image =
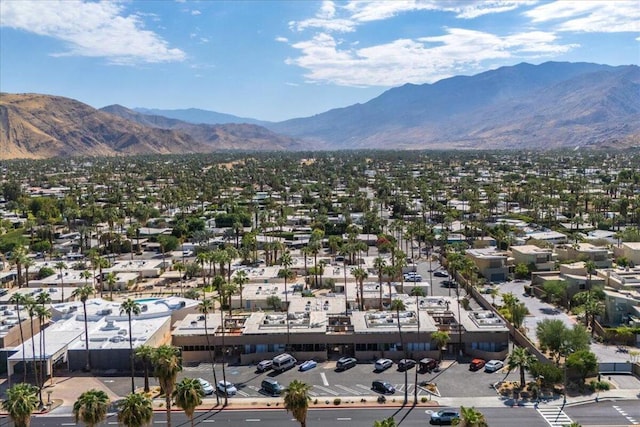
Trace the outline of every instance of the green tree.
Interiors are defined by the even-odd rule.
[[[588,350],[581,350],[571,353],[566,359],[566,364],[568,368],[575,369],[580,375],[581,380],[583,384],[589,374],[597,372],[598,362],[596,355]]]
[[[460,418],[453,420],[452,425],[460,427],[489,427],[484,416],[481,412],[477,410],[473,407],[467,407],[461,406],[460,411]]]
[[[171,408],[172,394],[175,386],[178,373],[182,370],[182,366],[180,356],[180,350],[176,347],[168,345],[163,345],[155,349],[152,361],[155,368],[154,375],[157,378],[165,398],[165,403],[167,422],[168,426],[171,427]]]
[[[520,377],[520,388],[524,387],[525,383],[525,371],[530,369],[532,365],[536,362],[535,356],[531,355],[527,349],[523,347],[515,347],[512,352],[509,356],[507,360],[507,366],[510,371],[514,369],[519,369]]]
[[[442,361],[442,349],[446,346],[450,339],[449,333],[445,331],[436,331],[431,334],[431,339],[435,342],[438,349],[438,361]]]
[[[394,418],[390,417],[383,420],[378,420],[374,421],[373,427],[396,427],[397,425]]]
[[[529,276],[529,269],[527,265],[523,263],[522,263],[515,265],[515,269],[514,271],[516,278],[521,279],[523,279]]]
[[[144,375],[144,392],[147,393],[150,391],[149,380],[149,365],[153,357],[155,349],[149,345],[142,345],[137,347],[135,351],[135,357],[141,360],[143,365]]]
[[[202,398],[204,395],[204,391],[198,379],[190,378],[185,378],[178,382],[172,395],[177,406],[183,410],[189,419],[192,427],[194,426],[193,415],[197,407],[202,404]]]
[[[127,427],[143,427],[151,424],[153,417],[153,401],[143,393],[130,393],[118,403],[118,422],[125,425]]]
[[[18,383],[6,390],[6,398],[2,403],[2,407],[13,421],[16,427],[30,427],[31,416],[37,407],[38,403],[37,388],[27,383]]]
[[[135,393],[135,379],[134,381],[135,373],[134,359],[135,355],[133,349],[132,321],[132,316],[137,316],[141,314],[141,305],[133,299],[129,298],[121,304],[120,311],[120,315],[124,314],[126,313],[128,318],[129,338],[130,355],[129,356],[130,360],[131,382],[131,393]]]
[[[75,402],[73,406],[73,411],[75,422],[81,421],[90,427],[96,426],[105,420],[106,418],[110,402],[108,395],[102,390],[91,389],[82,393]]]
[[[368,277],[368,273],[364,268],[360,267],[355,267],[351,272],[355,279],[358,285],[359,293],[358,302],[359,300],[359,307],[360,311],[364,311],[364,282]]]
[[[266,301],[267,305],[273,309],[275,311],[279,309],[281,309],[282,303],[281,299],[276,295],[272,295],[267,297]]]
[[[249,282],[249,278],[247,275],[246,271],[242,270],[236,272],[235,276],[233,278],[233,283],[237,285],[239,289],[240,301],[240,308],[242,311],[243,307],[243,301],[242,296],[243,290],[243,286]]]
[[[90,296],[93,295],[94,291],[93,287],[85,285],[77,288],[72,292],[72,297],[80,299],[83,305],[84,320],[85,338],[85,354],[86,358],[85,365],[85,369],[88,373],[91,369],[90,357],[89,342],[90,342],[88,334],[88,322],[86,304],[87,301]]]
[[[296,420],[299,422],[301,427],[306,427],[306,420],[309,401],[309,392],[311,386],[298,380],[293,380],[285,390],[284,393],[284,405],[287,412],[291,412]]]

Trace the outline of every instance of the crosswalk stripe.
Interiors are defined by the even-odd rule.
[[[560,407],[554,406],[547,406],[542,408],[538,407],[537,410],[538,412],[551,427],[562,427],[572,422],[568,415],[564,413]]]

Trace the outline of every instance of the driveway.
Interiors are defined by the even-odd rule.
[[[526,316],[523,326],[525,327],[526,334],[532,342],[537,343],[536,328],[537,324],[545,319],[552,319],[561,320],[568,328],[572,328],[577,322],[575,316],[568,315],[565,311],[550,304],[542,301],[536,297],[527,296],[524,292],[524,286],[531,283],[527,281],[511,281],[499,285],[499,294],[496,298],[496,304],[502,304],[502,294],[510,292],[526,305],[530,314]],[[631,360],[629,353],[622,353],[617,351],[617,346],[608,345],[592,342],[590,346],[591,350],[597,357],[600,362],[626,362]]]

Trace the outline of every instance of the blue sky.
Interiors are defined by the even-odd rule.
[[[508,0],[466,1],[448,0],[321,2],[304,0],[288,1],[177,1],[163,0],[100,2],[61,0],[2,0],[0,7],[0,91],[13,93],[24,92],[42,93],[71,97],[97,108],[112,104],[162,109],[197,108],[271,121],[308,116],[333,109],[367,101],[388,89],[407,83],[430,83],[456,75],[470,75],[502,66],[526,62],[537,64],[547,61],[580,61],[616,65],[640,63],[640,1],[548,1]]]

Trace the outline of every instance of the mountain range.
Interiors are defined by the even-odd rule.
[[[365,103],[332,110],[313,116],[272,123],[198,109],[174,110],[130,109],[117,105],[96,109],[78,101],[62,97],[36,94],[0,94],[0,158],[39,158],[75,155],[121,155],[151,153],[181,153],[223,150],[273,150],[372,149],[547,149],[567,147],[617,148],[640,147],[640,67],[633,65],[616,67],[596,64],[547,62],[539,65],[523,64],[495,69],[472,76],[458,76],[423,85],[408,84],[392,89]]]

